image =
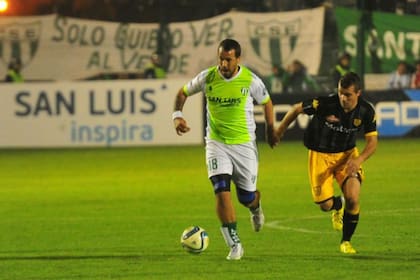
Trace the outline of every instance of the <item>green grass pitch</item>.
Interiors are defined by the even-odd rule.
[[[329,213],[322,213],[311,199],[306,167],[307,151],[300,142],[283,142],[272,151],[265,143],[260,143],[260,173],[258,185],[261,190],[267,226],[259,233],[252,232],[248,212],[235,201],[238,219],[239,233],[245,249],[243,260],[232,262],[224,260],[228,252],[220,233],[218,221],[215,214],[212,188],[206,177],[204,147],[156,147],[101,149],[19,150],[0,150],[0,279],[253,279],[419,279],[420,269],[420,144],[419,139],[398,140],[381,140],[376,154],[364,165],[366,176],[361,195],[362,210],[360,222],[352,243],[359,252],[356,256],[343,256],[338,250],[340,235],[332,230]],[[187,226],[197,224],[207,229],[210,239],[209,248],[199,256],[185,253],[180,245],[180,235]]]

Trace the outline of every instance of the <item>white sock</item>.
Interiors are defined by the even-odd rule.
[[[238,243],[240,243],[240,240],[236,230],[232,229],[233,228],[229,229],[228,227],[221,227],[221,232],[228,247],[231,247]]]

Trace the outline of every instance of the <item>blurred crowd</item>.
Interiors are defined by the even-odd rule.
[[[10,2],[10,9],[4,14],[13,16],[38,15],[55,13],[60,15],[88,19],[121,22],[158,22],[162,24],[170,22],[195,20],[215,16],[233,9],[254,12],[287,11],[317,7],[321,5],[332,7],[336,5],[353,8],[359,6],[362,0],[269,0],[221,0],[207,1],[185,0],[30,0],[15,0]],[[309,74],[303,60],[296,59],[287,65],[272,65],[272,74],[264,78],[270,92],[279,93],[317,92],[329,91],[336,88],[339,78],[349,71],[354,71],[351,67],[351,56],[346,53],[338,54],[337,61],[335,63],[335,55],[331,55],[321,72],[320,77],[314,77]],[[408,63],[402,60],[390,75],[387,87],[391,89],[402,88],[420,88],[420,61]],[[366,0],[362,3],[366,9],[405,14],[420,14],[420,0]],[[166,77],[165,67],[161,61],[161,55],[155,53],[150,56],[150,62],[142,73],[106,73],[101,76],[87,78],[94,79],[149,78],[157,79]],[[21,82],[25,79],[20,72],[21,65],[20,61],[11,61],[4,81],[11,82]],[[335,38],[327,37],[324,42],[324,50],[338,49],[334,44]],[[335,33],[326,31],[327,36]]]
[[[409,88],[418,89],[420,88],[420,60],[417,60],[414,66],[404,61],[400,61],[397,66],[395,71],[392,72],[388,83],[388,89],[405,89]]]
[[[340,78],[347,73],[355,70],[351,68],[351,62],[352,58],[350,54],[346,53],[341,53],[337,60],[337,64],[331,69],[329,78],[327,82],[322,84],[317,81],[316,77],[312,77],[307,71],[306,67],[300,60],[295,60],[284,68],[280,65],[273,65],[271,75],[266,77],[265,82],[270,92],[286,94],[295,93],[303,93],[307,92],[312,93],[322,92],[334,90],[337,86]],[[410,64],[405,61],[398,62],[395,70],[389,74],[388,82],[386,87],[389,89],[420,89],[420,59],[413,64]]]
[[[355,7],[361,3],[361,0],[267,0],[263,1],[257,0],[219,0],[207,1],[185,0],[30,0],[11,0],[9,11],[5,14],[18,16],[25,15],[36,15],[53,13],[57,13],[62,15],[83,18],[123,22],[154,22],[165,20],[169,22],[180,21],[188,21],[210,17],[224,13],[233,9],[252,12],[262,12],[287,11],[311,8],[323,5],[330,6],[334,6]],[[403,14],[420,14],[420,0],[364,0],[364,6],[368,9]]]

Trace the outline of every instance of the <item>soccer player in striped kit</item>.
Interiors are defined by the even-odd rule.
[[[375,152],[377,145],[377,134],[375,112],[373,106],[361,97],[361,81],[358,75],[352,71],[340,78],[338,85],[338,94],[310,99],[294,105],[286,114],[282,120],[276,132],[278,137],[281,138],[290,124],[301,114],[311,115],[312,118],[305,132],[304,143],[309,151],[308,161],[309,165],[309,178],[314,202],[318,204],[323,211],[333,211],[332,216],[333,228],[342,232],[340,251],[345,254],[352,254],[356,253],[350,242],[359,220],[360,204],[359,200],[361,185],[364,176],[361,164],[365,161]],[[357,150],[356,143],[357,132],[363,131],[366,143],[361,153]],[[333,180],[335,179],[341,187],[342,196],[334,196]]]

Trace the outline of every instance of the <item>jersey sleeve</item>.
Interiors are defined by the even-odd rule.
[[[378,135],[376,121],[376,116],[375,111],[372,104],[368,103],[367,104],[367,109],[364,118],[364,130],[365,136],[371,136]]]
[[[267,89],[266,89],[265,85],[260,78],[253,73],[252,74],[252,81],[250,87],[250,91],[251,95],[258,104],[262,104],[263,105],[270,101],[270,96]]]
[[[201,72],[186,84],[185,84],[183,88],[185,96],[190,96],[196,94],[196,93],[204,91],[206,80],[207,75],[209,70],[208,69]]]
[[[303,101],[303,112],[308,115],[314,115],[317,110],[319,106],[319,99],[315,99],[317,98],[313,99],[308,99]]]

